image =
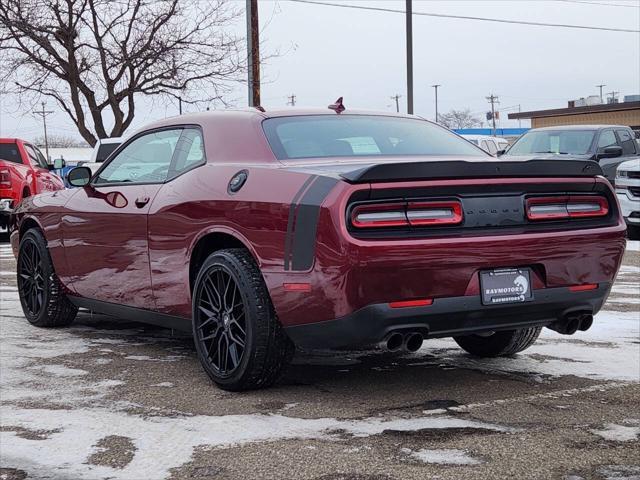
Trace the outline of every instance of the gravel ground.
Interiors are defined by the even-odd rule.
[[[33,479],[321,479],[325,480],[440,479],[640,479],[640,257],[638,242],[632,242],[608,303],[589,331],[566,337],[546,329],[533,347],[514,358],[483,360],[467,356],[450,339],[427,341],[416,354],[391,354],[375,351],[298,353],[283,381],[269,390],[236,394],[218,390],[200,369],[191,340],[167,330],[83,312],[71,328],[52,330],[32,328],[22,316],[15,284],[15,263],[7,243],[0,245],[0,480]]]

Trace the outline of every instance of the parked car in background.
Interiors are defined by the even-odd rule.
[[[627,126],[604,125],[578,125],[572,126],[549,127],[533,129],[524,134],[501,156],[504,161],[515,157],[528,158],[555,158],[593,160],[599,163],[607,179],[614,183],[618,165],[627,160],[634,158],[640,154],[633,130]]]
[[[596,163],[589,161],[535,160],[500,161],[436,123],[399,114],[346,111],[339,100],[328,109],[267,111],[254,109],[193,114],[155,122],[132,136],[93,174],[81,165],[67,175],[77,188],[26,200],[13,215],[11,243],[17,257],[18,289],[24,315],[34,326],[51,327],[71,324],[79,308],[191,331],[203,369],[221,388],[239,391],[273,384],[293,355],[294,344],[303,349],[357,347],[381,343],[391,350],[417,351],[425,338],[452,337],[465,350],[479,357],[512,356],[533,344],[544,326],[568,335],[588,329],[609,294],[624,252],[626,228],[612,189]]]
[[[462,137],[473,143],[481,148],[491,155],[495,156],[499,153],[497,152],[506,150],[509,146],[509,141],[503,138],[499,137],[490,136],[482,135],[469,135],[463,134]]]
[[[102,164],[118,147],[122,143],[123,139],[122,137],[113,137],[109,138],[99,139],[93,149],[91,158],[89,162],[82,162],[78,164],[87,167],[94,173],[97,171]]]
[[[0,138],[0,228],[6,228],[9,222],[9,216],[15,207],[25,198],[38,193],[63,189],[64,185],[63,180],[52,172],[53,166],[48,164],[44,156],[36,146],[20,139],[12,138]]]
[[[630,238],[635,239],[640,239],[640,158],[621,163],[618,167],[615,183],[616,193],[621,207],[622,213],[628,226],[628,233]]]

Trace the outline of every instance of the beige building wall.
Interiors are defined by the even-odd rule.
[[[536,128],[552,126],[575,125],[621,125],[630,126],[636,128],[640,128],[640,109],[628,110],[609,112],[590,113],[548,117],[539,117],[531,119],[531,127]]]

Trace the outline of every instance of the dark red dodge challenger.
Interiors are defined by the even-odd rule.
[[[154,123],[126,140],[94,175],[81,166],[69,172],[69,182],[81,188],[42,194],[24,201],[14,214],[11,241],[18,260],[19,293],[26,318],[35,326],[52,327],[72,323],[79,306],[98,312],[192,331],[200,360],[209,376],[223,389],[242,390],[273,384],[293,354],[294,345],[303,348],[357,347],[382,342],[390,349],[418,350],[424,338],[453,337],[464,350],[479,356],[512,355],[532,345],[544,325],[566,335],[588,329],[609,293],[625,248],[625,226],[613,192],[596,162],[579,160],[500,161],[442,127],[417,117],[349,111],[333,109],[265,112],[261,109],[207,113],[178,117]]]

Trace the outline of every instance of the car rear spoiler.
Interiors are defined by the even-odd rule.
[[[441,179],[493,178],[503,177],[593,177],[604,174],[598,163],[590,160],[573,160],[542,159],[522,161],[437,161],[394,163],[383,163],[371,165],[345,172],[340,173],[341,178],[350,183],[360,183]]]

